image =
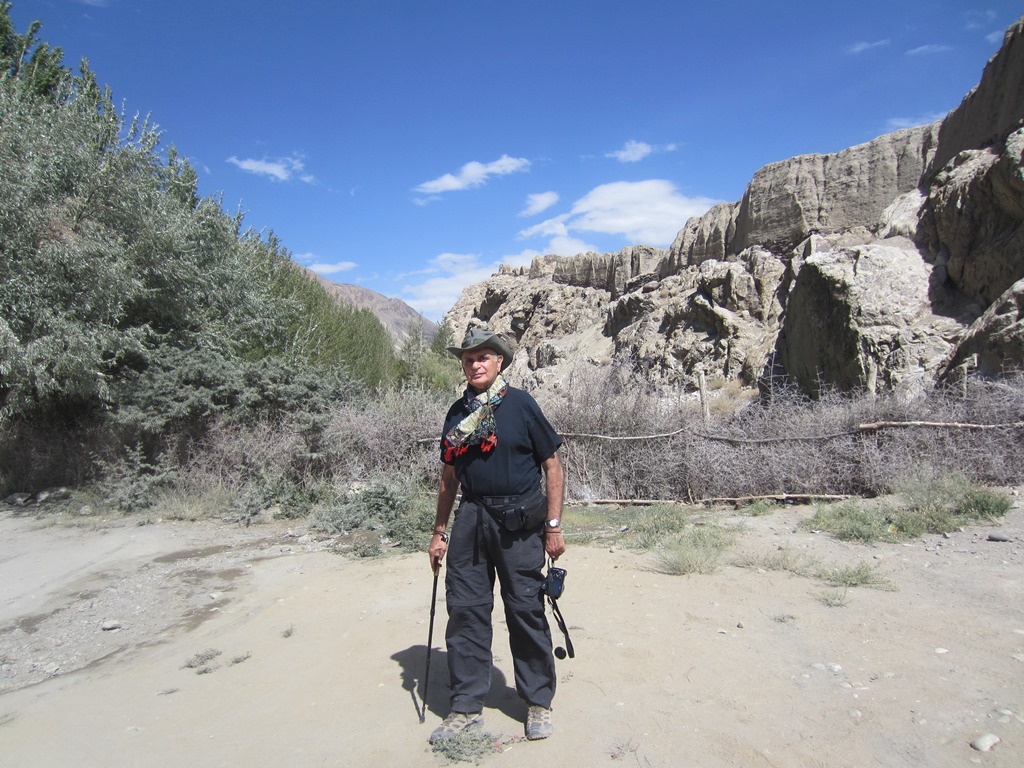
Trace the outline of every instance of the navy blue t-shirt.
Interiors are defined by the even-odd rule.
[[[453,465],[464,492],[476,496],[508,496],[527,493],[538,487],[541,477],[541,464],[553,456],[563,441],[544,416],[539,406],[529,393],[510,386],[501,402],[494,412],[497,440],[495,448],[484,454],[478,445],[470,445],[467,452],[446,463]],[[469,414],[464,396],[450,408],[446,417],[442,437]]]

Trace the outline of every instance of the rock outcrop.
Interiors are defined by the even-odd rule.
[[[771,164],[757,171],[739,202],[718,205],[687,222],[668,251],[635,245],[618,253],[538,258],[528,270],[506,270],[466,290],[447,318],[458,336],[470,325],[485,324],[512,337],[526,352],[516,356],[513,372],[529,386],[566,386],[574,369],[619,364],[637,377],[667,388],[692,387],[698,374],[752,385],[782,374],[812,393],[825,386],[844,389],[919,388],[975,370],[993,375],[1024,363],[1024,19],[1009,29],[1002,47],[985,68],[979,85],[943,121],[896,132],[831,155],[806,155]]]

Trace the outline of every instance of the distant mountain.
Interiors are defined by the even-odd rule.
[[[301,269],[320,283],[328,293],[338,300],[353,306],[370,310],[382,323],[395,340],[397,348],[409,337],[411,331],[416,328],[420,329],[427,344],[434,338],[438,325],[419,314],[413,307],[398,299],[388,297],[366,288],[351,284],[337,283],[328,280],[300,265]]]

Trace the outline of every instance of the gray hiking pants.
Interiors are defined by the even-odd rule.
[[[456,513],[447,553],[446,596],[449,619],[446,632],[452,711],[480,712],[490,689],[492,662],[492,617],[495,577],[499,581],[508,629],[517,694],[529,704],[550,707],[555,689],[555,674],[551,635],[545,612],[542,587],[545,556],[543,525],[528,531],[508,532],[480,503],[464,498]]]

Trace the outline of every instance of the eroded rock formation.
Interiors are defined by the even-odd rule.
[[[811,392],[825,386],[845,389],[916,388],[976,370],[992,375],[1024,363],[1024,19],[1009,29],[1002,47],[985,68],[979,85],[943,120],[927,126],[898,131],[834,154],[801,156],[766,166],[756,173],[739,202],[718,205],[686,223],[669,250],[634,245],[618,253],[539,257],[529,269],[505,269],[485,282],[468,287],[447,317],[458,337],[470,325],[485,324],[515,340],[522,349],[512,368],[518,379],[535,388],[566,386],[573,369],[621,364],[638,377],[671,388],[692,386],[698,373],[753,385],[770,376],[785,375]]]

